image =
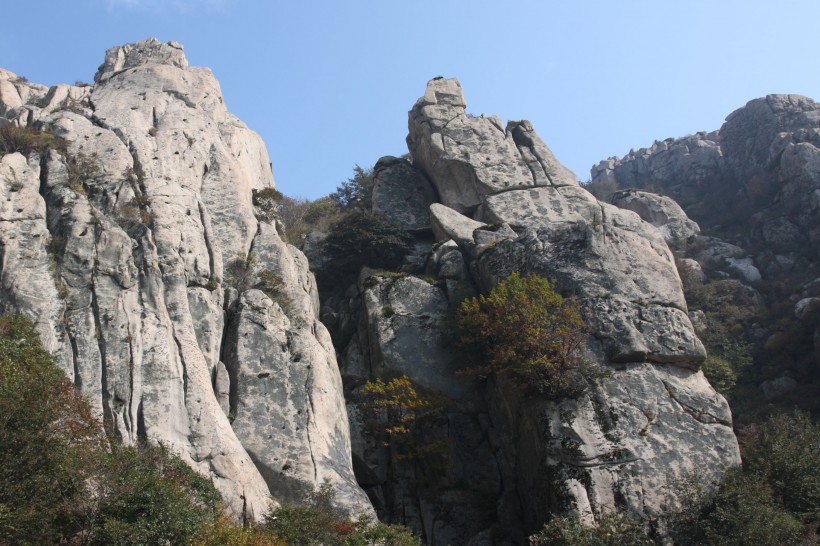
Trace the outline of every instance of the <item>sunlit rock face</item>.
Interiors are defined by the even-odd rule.
[[[324,328],[316,318],[318,294],[304,254],[281,241],[273,224],[256,219],[252,192],[275,187],[268,156],[260,137],[226,110],[218,83],[208,68],[189,67],[181,45],[150,40],[109,49],[92,85],[44,87],[26,83],[9,72],[0,70],[0,123],[43,128],[67,142],[43,155],[8,154],[0,159],[2,277],[1,310],[31,316],[46,345],[117,438],[128,445],[142,440],[167,444],[197,470],[211,478],[235,512],[260,518],[272,501],[293,499],[327,480],[336,487],[338,500],[351,512],[372,513],[371,505],[353,479],[347,418],[334,351]],[[278,282],[259,285],[262,278]]]
[[[435,185],[441,202],[431,207],[434,234],[443,242],[452,238],[461,254],[475,286],[485,292],[513,272],[534,273],[550,279],[560,293],[577,299],[590,335],[584,356],[611,372],[588,396],[560,402],[523,400],[513,387],[500,379],[487,397],[499,463],[506,477],[502,499],[517,499],[524,522],[544,521],[551,511],[572,508],[590,520],[611,510],[625,510],[652,519],[675,505],[675,480],[691,475],[716,479],[741,461],[728,405],[698,370],[706,353],[692,326],[673,257],[664,238],[669,236],[634,213],[599,201],[579,185],[574,174],[560,164],[527,121],[503,123],[497,117],[469,117],[458,80],[435,79],[410,112],[408,144],[414,165]],[[513,231],[487,244],[487,233],[500,227]],[[690,220],[681,230],[697,229]]]

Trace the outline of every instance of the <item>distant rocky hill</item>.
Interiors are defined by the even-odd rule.
[[[189,68],[180,45],[152,40],[109,49],[92,86],[36,86],[6,71],[0,72],[0,128],[23,143],[0,157],[0,311],[30,316],[48,348],[120,442],[163,442],[216,484],[234,511],[260,518],[270,501],[294,500],[328,480],[349,513],[373,513],[409,525],[430,544],[519,544],[553,514],[571,513],[591,525],[609,511],[625,513],[663,535],[662,516],[678,505],[678,483],[695,475],[708,485],[741,462],[728,404],[700,371],[707,355],[690,316],[671,244],[696,232],[696,227],[671,201],[635,202],[624,195],[620,207],[595,199],[555,157],[528,122],[468,116],[462,88],[456,79],[435,78],[409,112],[408,158],[383,158],[375,167],[372,209],[401,223],[415,241],[401,272],[363,268],[356,281],[319,295],[305,253],[282,241],[265,199],[276,194],[267,155],[259,137],[226,111],[216,79],[206,68]],[[588,331],[580,356],[606,376],[581,397],[550,399],[523,392],[504,376],[482,380],[455,375],[468,363],[456,342],[452,311],[464,298],[489,291],[513,272],[549,277],[558,292],[577,301]],[[441,418],[428,430],[441,456],[434,461],[404,457],[373,435],[361,397],[364,384],[403,375],[441,402]],[[322,253],[322,234],[313,234],[303,243],[315,269],[333,279]],[[703,144],[710,158],[722,157],[715,145]],[[617,179],[615,162],[599,175]]]
[[[814,312],[818,303],[820,211],[820,106],[809,98],[796,95],[771,95],[753,100],[729,115],[719,131],[657,142],[650,147],[631,152],[621,159],[611,158],[594,165],[589,188],[604,199],[615,193],[616,204],[625,193],[655,192],[674,198],[702,229],[702,235],[679,239],[675,254],[706,272],[706,284],[694,283],[694,291],[716,286],[708,281],[729,277],[745,284],[745,292],[762,303],[763,310],[739,332],[751,345],[756,366],[745,369],[746,390],[734,398],[737,411],[760,412],[761,404],[750,401],[764,392],[771,407],[796,405],[816,411],[819,384],[816,364],[820,359],[820,317]],[[719,326],[720,316],[710,325],[702,325],[709,330]]]

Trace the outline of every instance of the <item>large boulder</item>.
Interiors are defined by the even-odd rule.
[[[700,234],[700,229],[697,223],[689,219],[681,207],[672,198],[639,190],[623,190],[615,193],[611,203],[618,207],[635,212],[645,221],[660,229],[667,243],[672,244],[682,244],[694,236]]]
[[[372,197],[373,205],[373,212],[379,213],[396,222],[405,230],[416,233],[430,232],[430,225],[429,206],[437,200],[434,188],[421,172],[416,169],[407,160],[388,156],[379,159],[374,168],[374,184]]]

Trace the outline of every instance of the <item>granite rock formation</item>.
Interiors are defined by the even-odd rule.
[[[496,117],[469,117],[458,80],[434,79],[409,114],[410,166],[435,186],[439,201],[430,206],[431,231],[436,240],[423,271],[408,267],[398,277],[364,270],[357,285],[331,301],[335,316],[359,317],[357,331],[346,338],[342,361],[347,389],[353,395],[366,379],[403,375],[449,399],[440,435],[447,447],[448,461],[433,495],[416,483],[425,476],[425,464],[407,465],[369,440],[366,428],[354,421],[354,456],[360,465],[357,474],[385,518],[406,523],[423,532],[428,544],[490,544],[523,538],[515,533],[533,529],[555,512],[574,511],[590,522],[605,512],[619,510],[654,522],[676,502],[675,480],[695,473],[706,479],[718,479],[740,460],[728,405],[698,370],[706,355],[689,318],[674,258],[663,237],[693,233],[697,226],[667,202],[656,202],[657,228],[631,212],[599,201],[580,186],[576,176],[560,164],[527,121],[503,123]],[[550,277],[559,291],[578,300],[590,334],[583,356],[611,374],[583,398],[553,401],[525,397],[502,377],[483,386],[464,379],[453,385],[451,372],[467,365],[456,346],[452,329],[441,331],[463,298],[487,291],[513,271]],[[482,481],[466,479],[462,471],[468,464],[481,469]],[[664,228],[672,216],[679,220],[681,232]],[[407,341],[420,338],[423,349]],[[491,505],[476,500],[494,498]]]
[[[260,518],[273,500],[291,500],[327,480],[335,486],[341,503],[351,512],[373,512],[352,474],[348,426],[335,354],[324,326],[318,320],[318,294],[304,254],[281,241],[273,224],[256,218],[251,192],[275,186],[267,153],[260,138],[226,109],[218,83],[209,69],[189,67],[180,44],[151,40],[109,49],[92,85],[45,87],[28,83],[5,70],[0,73],[0,125],[28,126],[54,134],[62,143],[43,153],[11,153],[0,158],[2,284],[0,294],[2,312],[27,314],[34,322],[46,345],[118,439],[127,444],[142,441],[165,443],[197,471],[210,476],[235,513]]]
[[[728,116],[719,131],[663,141],[630,153],[622,158],[610,158],[592,167],[591,187],[605,193],[633,188],[652,191],[675,199],[691,218],[698,221],[705,236],[696,237],[687,247],[679,247],[680,257],[697,260],[713,281],[733,277],[748,285],[747,291],[759,290],[754,299],[764,299],[768,326],[748,328],[752,344],[765,346],[759,357],[769,371],[758,377],[759,386],[769,400],[768,382],[794,375],[803,392],[793,400],[815,398],[818,384],[815,371],[803,361],[805,355],[814,352],[814,360],[820,362],[820,317],[790,312],[799,301],[810,296],[820,274],[818,246],[820,234],[820,105],[811,99],[797,95],[769,95],[751,101]],[[791,340],[781,346],[777,339]]]

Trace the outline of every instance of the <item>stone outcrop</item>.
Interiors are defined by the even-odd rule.
[[[761,289],[774,329],[754,328],[754,342],[762,343],[802,332],[788,344],[792,347],[814,347],[815,360],[820,361],[820,317],[796,318],[788,310],[805,296],[800,286],[810,284],[819,274],[820,204],[820,107],[814,100],[798,95],[770,95],[750,101],[728,116],[719,131],[664,141],[628,154],[620,159],[612,158],[592,167],[592,188],[608,192],[630,188],[646,189],[674,198],[691,218],[697,220],[707,237],[698,237],[686,248],[681,248],[681,257],[697,259],[713,280],[732,277]],[[805,376],[807,371],[800,363],[801,357],[792,350],[778,365],[766,364],[771,369]],[[816,397],[816,388],[802,393],[802,398]],[[800,382],[801,388],[808,389],[813,380]],[[766,380],[778,380],[767,372]]]
[[[577,179],[556,162],[527,122],[509,123],[505,134],[494,122],[494,165],[529,165],[527,174],[508,170],[504,185],[474,184],[475,219],[488,223],[506,222],[519,233],[517,238],[507,238],[484,250],[475,260],[465,256],[477,273],[477,283],[484,292],[513,271],[539,274],[552,280],[559,291],[577,299],[591,335],[587,356],[612,371],[612,376],[588,398],[556,404],[521,403],[511,387],[500,382],[490,396],[490,410],[505,463],[513,466],[511,488],[515,488],[525,522],[544,520],[550,494],[580,509],[589,506],[593,514],[622,507],[649,517],[662,513],[673,494],[668,473],[706,472],[718,474],[740,461],[728,406],[697,370],[706,354],[690,323],[674,261],[661,232],[632,213],[600,202],[578,186]],[[486,118],[466,118],[463,98],[453,96],[457,83],[434,79],[410,115],[410,145],[413,156],[438,188],[443,206],[469,211],[460,197],[450,197],[471,178],[487,170],[486,142],[452,138],[451,124],[487,124]],[[424,159],[439,141],[450,144],[451,137],[460,147],[447,146],[438,163],[457,162],[468,176],[453,180],[454,170],[440,172]],[[420,142],[418,126],[426,129],[430,143]],[[527,147],[517,131],[526,126]],[[557,479],[544,488],[545,474]],[[545,430],[535,423],[554,422]],[[442,118],[453,120],[445,127],[439,123]],[[502,146],[511,139],[517,146]],[[445,99],[431,104],[433,97]]]
[[[373,203],[373,212],[384,215],[400,225],[404,229],[412,233],[429,231],[430,225],[429,206],[436,201],[435,190],[422,173],[416,169],[407,160],[388,156],[380,159],[373,168],[374,183],[372,199]]]
[[[426,474],[422,462],[410,467],[374,445],[361,425],[354,451],[364,470],[357,471],[383,516],[422,529],[428,544],[491,544],[502,539],[516,541],[555,512],[576,511],[590,523],[605,512],[620,510],[652,520],[676,504],[675,480],[690,474],[717,479],[740,459],[727,402],[713,390],[699,369],[706,353],[691,324],[674,259],[664,236],[689,238],[698,228],[671,201],[653,200],[655,227],[633,212],[596,200],[555,158],[527,121],[503,123],[498,117],[468,116],[458,80],[434,79],[409,114],[408,145],[414,165],[436,186],[439,202],[430,206],[431,229],[436,239],[421,280],[419,271],[408,270],[398,278],[364,271],[357,288],[352,287],[329,314],[338,317],[359,308],[359,327],[344,352],[345,379],[352,393],[368,378],[406,374],[418,384],[449,398],[442,437],[450,456],[432,504],[424,489],[406,487]],[[582,398],[554,402],[525,396],[504,378],[489,382],[485,392],[452,383],[451,372],[468,365],[451,329],[441,332],[455,307],[465,298],[488,290],[512,272],[535,273],[550,279],[562,294],[577,298],[590,334],[583,356],[610,375]],[[459,478],[459,469],[468,464],[484,469],[484,485]],[[476,512],[475,500],[489,494],[497,501],[491,511]],[[468,513],[483,525],[463,525]]]
[[[591,182],[597,184],[610,183],[621,189],[639,189],[669,195],[679,203],[685,204],[709,190],[716,179],[725,180],[728,176],[728,171],[724,163],[719,139],[719,132],[715,131],[710,133],[702,132],[684,138],[655,141],[651,147],[631,151],[628,155],[621,159],[613,157],[598,163],[591,170]]]
[[[280,241],[273,224],[256,219],[251,192],[275,186],[262,140],[227,111],[218,84],[209,69],[188,67],[181,45],[151,40],[110,49],[91,86],[55,86],[50,89],[26,83],[7,71],[0,72],[0,123],[32,126],[52,133],[66,143],[43,154],[10,154],[0,158],[2,278],[1,310],[31,316],[48,349],[102,417],[107,428],[126,444],[144,441],[165,443],[198,471],[211,477],[234,512],[260,518],[272,500],[291,500],[327,480],[333,484],[348,511],[370,513],[372,508],[353,478],[348,427],[335,355],[325,328],[318,320],[318,294],[304,254]]]
[[[696,222],[692,221],[675,201],[668,197],[638,190],[623,190],[615,193],[611,203],[620,208],[635,212],[645,221],[660,229],[666,242],[671,245],[684,243],[694,236],[700,234],[700,229]]]
[[[703,227],[705,221],[713,233],[741,246],[756,249],[755,262],[763,275],[772,277],[804,268],[817,257],[816,242],[820,241],[817,192],[820,185],[820,107],[811,99],[797,95],[771,95],[753,101],[729,115],[720,130],[678,139],[670,139],[633,152],[620,159],[614,158],[601,162],[592,168],[592,184],[613,184],[619,188],[642,188],[672,197]]]

